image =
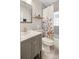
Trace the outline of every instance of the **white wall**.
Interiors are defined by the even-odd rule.
[[[45,17],[52,18],[53,20],[54,12],[54,5],[53,4],[47,7],[48,8],[43,9],[43,17]]]
[[[43,9],[43,16],[44,18],[48,18],[49,19],[47,20],[52,19],[52,29],[54,26],[54,5],[53,4],[47,7],[48,8]]]
[[[46,36],[48,36],[47,32],[50,31],[52,31],[53,34],[54,28],[54,23],[53,18],[54,14],[53,16],[54,12],[54,5],[53,4],[47,7],[48,8],[43,9],[43,18],[44,16],[43,21],[43,30],[44,36],[48,37]]]
[[[33,13],[33,16],[37,16],[39,13],[41,17],[43,14],[42,12],[44,11],[42,10],[43,8],[42,4],[40,0],[32,0],[32,4],[33,10],[32,9]]]
[[[39,1],[41,0],[32,0],[32,17],[37,16],[39,13],[41,17],[43,15],[43,11],[42,7],[43,7],[41,2]],[[27,29],[40,30],[41,30],[41,19],[36,19],[32,18],[32,23],[27,23],[26,26],[27,24]]]

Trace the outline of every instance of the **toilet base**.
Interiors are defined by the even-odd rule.
[[[51,49],[49,48],[53,47],[53,45],[51,46],[47,46],[49,45],[42,44],[42,46],[43,50],[49,53]]]

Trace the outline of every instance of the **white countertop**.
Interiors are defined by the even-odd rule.
[[[37,35],[42,34],[41,32],[29,30],[30,31],[25,32],[21,32],[21,42],[28,39]]]

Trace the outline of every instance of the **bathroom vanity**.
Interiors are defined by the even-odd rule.
[[[25,32],[21,32],[21,59],[38,59],[36,58],[41,59],[41,55],[42,47],[42,37],[41,32],[32,31],[29,31]]]

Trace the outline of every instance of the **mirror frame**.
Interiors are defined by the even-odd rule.
[[[24,1],[20,1],[21,2],[20,5],[21,8],[21,3],[27,4],[31,6],[31,17],[30,21],[27,21],[28,19],[27,20],[26,18],[26,22],[23,21],[24,17],[21,22],[21,19],[20,22],[23,23],[32,23],[32,6],[26,2]],[[21,13],[21,9],[20,7],[20,11]],[[20,16],[21,18],[21,14],[20,12]]]

